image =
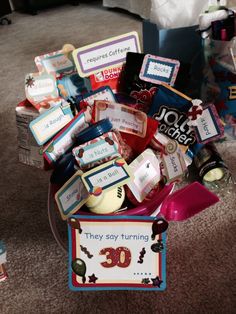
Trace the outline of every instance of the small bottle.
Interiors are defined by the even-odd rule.
[[[232,176],[227,166],[221,157],[214,144],[206,144],[197,154],[194,158],[194,163],[197,168],[200,179],[205,186],[211,190],[215,192],[230,192],[233,185],[233,181]]]

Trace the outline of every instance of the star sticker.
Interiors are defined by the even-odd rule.
[[[141,283],[144,284],[149,284],[150,282],[149,278],[143,278]]]
[[[155,286],[156,288],[156,286],[160,288],[160,284],[161,285],[163,281],[161,280],[160,279],[157,275],[155,278],[151,278],[152,282],[153,282],[153,286]]]
[[[35,81],[33,77],[29,76],[26,78],[26,82],[25,83],[27,87],[31,87],[34,86]]]
[[[87,276],[89,277],[89,283],[96,283],[97,278],[98,279],[95,275],[94,272],[91,276]]]

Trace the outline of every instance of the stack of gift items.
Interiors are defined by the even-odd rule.
[[[208,162],[207,153],[215,158],[216,154],[211,143],[223,135],[222,123],[213,104],[204,104],[200,99],[192,99],[174,88],[181,65],[179,61],[141,53],[138,35],[135,31],[76,49],[67,43],[61,50],[36,57],[35,62],[39,72],[27,74],[25,78],[26,100],[17,107],[18,115],[21,107],[35,113],[29,124],[29,128],[37,144],[44,162],[44,169],[52,169],[51,182],[55,192],[55,197],[62,219],[67,219],[75,213],[116,214],[130,214],[135,207],[147,209],[137,213],[143,215],[157,215],[156,207],[148,212],[148,204],[162,195],[165,189],[171,190],[174,183],[182,181],[194,159],[198,166],[200,176],[203,182],[217,182],[226,176],[227,168],[223,163]],[[178,196],[189,203],[185,215],[175,216],[176,220],[186,218],[217,201],[217,197],[200,184],[190,184]],[[195,197],[204,190],[202,204],[194,204],[195,210],[190,212],[191,204],[191,195]],[[198,155],[205,150],[203,156]]]

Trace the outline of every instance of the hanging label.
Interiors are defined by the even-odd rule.
[[[62,187],[55,195],[55,199],[59,209],[62,219],[65,220],[70,216],[80,209],[86,202],[89,196],[89,194],[86,189],[83,183],[82,184],[81,176],[82,172],[79,171],[73,175]]]
[[[68,222],[69,246],[69,288],[74,291],[89,290],[151,290],[160,291],[166,289],[166,233],[159,234],[155,224],[155,218],[151,217],[105,216],[72,216]]]
[[[86,120],[84,112],[80,112],[77,116],[56,135],[53,139],[44,149],[44,157],[49,163],[55,162],[55,161],[72,147],[74,143],[74,136],[90,125],[86,122]]]
[[[116,100],[115,96],[112,91],[110,87],[106,86],[104,87],[102,87],[88,94],[84,95],[83,100],[83,101],[87,103],[91,106],[94,104],[94,101],[99,100],[103,100],[111,102],[116,102]]]
[[[123,158],[117,158],[115,159],[84,173],[82,176],[82,179],[86,187],[90,194],[95,195],[99,195],[105,190],[109,191],[116,187],[121,186],[128,183],[132,177],[129,167]]]
[[[176,79],[180,64],[179,60],[170,59],[148,54],[149,55],[145,55],[142,66],[139,76],[142,80],[156,84],[162,84],[163,82],[172,86],[174,83]]]
[[[117,137],[114,132],[108,132],[92,140],[73,149],[73,153],[80,168],[85,169],[89,167],[91,168],[98,165],[111,160],[122,155],[122,151],[118,141]]]
[[[122,132],[127,133],[133,134],[141,137],[145,137],[146,133],[147,123],[147,115],[143,112],[135,109],[128,106],[117,103],[113,103],[102,101],[95,101],[95,120],[98,121],[108,118],[112,123],[114,128]]]
[[[50,100],[58,97],[58,91],[55,78],[53,75],[45,73],[42,74],[38,73],[30,73],[26,75],[25,80],[25,91],[27,99],[34,105],[42,101],[46,100]]]
[[[204,144],[222,137],[222,136],[224,132],[224,128],[219,117],[215,107],[213,104],[211,104],[204,108],[202,113],[200,117],[196,120],[196,127],[193,127],[194,133],[195,131],[197,141],[200,143]]]
[[[58,51],[53,52],[42,55],[35,57],[35,62],[39,72],[46,72],[57,76],[58,77],[62,74],[69,73],[73,71],[74,71],[75,67],[71,60],[67,58],[68,57],[64,54],[63,54],[62,50],[58,50]]]
[[[167,182],[170,182],[175,181],[182,178],[183,174],[186,169],[186,165],[184,160],[183,155],[180,149],[177,150],[172,154],[163,155],[162,157],[164,169],[164,175],[166,178]]]
[[[140,47],[139,40],[137,32],[131,32],[126,34],[108,39],[92,44],[74,50],[72,54],[79,74],[81,77],[85,77],[103,70],[108,68],[122,65],[125,61],[127,52],[140,52]]]
[[[140,155],[131,163],[129,165],[134,175],[134,180],[127,184],[129,188],[135,197],[141,203],[149,193],[155,186],[160,180],[160,169],[159,160],[151,149],[147,149]]]
[[[42,114],[31,122],[30,124],[30,128],[33,135],[38,144],[41,145],[45,143],[51,138],[59,131],[68,123],[73,119],[73,115],[71,111],[70,106],[67,102],[63,102],[65,103],[62,105],[57,106],[49,110]]]

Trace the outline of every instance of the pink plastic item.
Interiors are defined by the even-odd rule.
[[[215,194],[211,192],[201,184],[197,182],[194,182],[190,184],[168,196],[163,202],[161,207],[160,212],[165,218],[168,221],[180,221],[185,220],[200,212],[210,206],[211,206],[219,201],[219,198]]]

